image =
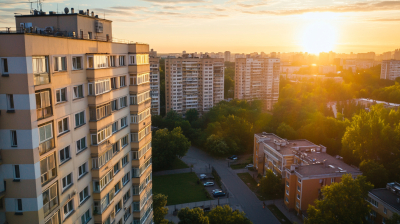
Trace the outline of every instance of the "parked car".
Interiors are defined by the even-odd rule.
[[[205,182],[204,185],[205,187],[210,186],[214,186],[214,182]]]
[[[245,168],[251,168],[255,166],[253,164],[249,164],[245,166],[247,167]]]
[[[208,176],[205,174],[200,174],[199,177],[200,175],[200,179],[204,179]]]
[[[221,191],[218,192],[214,192],[213,194],[214,198],[221,197],[223,197],[227,194]]]
[[[218,192],[222,192],[222,190],[220,189],[215,189],[211,191],[213,192],[212,193]]]
[[[239,158],[235,155],[230,156],[232,157],[228,157],[228,159],[233,160],[237,160]]]

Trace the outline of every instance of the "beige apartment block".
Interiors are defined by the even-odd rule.
[[[166,112],[173,110],[184,115],[187,110],[194,109],[198,110],[200,114],[208,111],[214,106],[224,99],[224,58],[211,58],[201,54],[200,57],[196,57],[192,54],[185,54],[181,57],[177,58],[169,58],[165,59],[165,88]]]
[[[280,66],[280,59],[276,58],[262,58],[257,56],[251,57],[249,55],[245,58],[236,58],[235,63],[235,85],[234,98],[236,99],[252,101],[253,100],[262,100],[263,104],[263,109],[269,111],[273,109],[273,105],[278,102],[279,94]]]
[[[153,51],[153,49],[152,48],[149,54],[150,58],[150,66],[151,72],[150,76],[151,96],[151,114],[154,115],[160,115],[160,59],[157,55],[157,51]]]
[[[0,147],[1,156],[0,175],[1,206],[0,213],[0,223],[21,223],[56,224],[60,223],[81,224],[91,223],[100,224],[122,223],[145,224],[152,222],[152,192],[150,91],[149,45],[126,41],[118,42],[112,39],[111,21],[98,18],[88,10],[77,13],[72,10],[67,14],[46,14],[36,11],[31,15],[16,16],[16,30],[8,30],[0,33]]]
[[[369,215],[366,219],[371,223],[381,224],[380,223],[384,224],[395,214],[400,215],[400,184],[396,182],[387,183],[386,188],[379,188],[371,190],[368,194],[367,200],[371,205],[371,210]]]
[[[329,185],[335,182],[340,182],[343,174],[351,174],[354,178],[362,173],[358,169],[343,162],[343,158],[339,156],[334,157],[326,153],[326,148],[322,145],[317,145],[305,139],[295,140],[289,140],[281,138],[273,133],[259,133],[254,135],[254,166],[260,175],[265,175],[267,170],[272,170],[274,174],[280,177],[285,184],[284,203],[289,210],[295,210],[297,214],[300,214],[306,217],[306,211],[309,205],[314,205],[315,199],[322,199],[321,189],[325,186]]]
[[[400,60],[383,60],[381,66],[381,73],[380,77],[381,79],[394,80],[398,77],[400,77]]]

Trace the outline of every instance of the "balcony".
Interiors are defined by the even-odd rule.
[[[50,83],[50,77],[48,73],[43,73],[41,74],[34,74],[34,85],[36,86],[38,85],[42,85]]]
[[[39,144],[39,155],[42,155],[50,151],[55,148],[55,143],[54,138],[51,139],[46,141]]]
[[[50,107],[40,108],[38,108],[37,111],[37,120],[44,119],[52,116],[53,115],[52,110],[52,106],[48,106]]]

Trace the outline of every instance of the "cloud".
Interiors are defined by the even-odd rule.
[[[289,15],[302,14],[312,12],[333,12],[337,13],[354,12],[364,12],[379,11],[400,10],[400,1],[374,1],[372,2],[359,2],[351,4],[347,4],[337,5],[325,7],[303,8],[299,9],[281,10],[274,11],[268,10],[251,11],[243,10],[242,13],[255,14],[260,14],[283,15]]]
[[[400,21],[400,18],[379,18],[375,19],[371,19],[367,21],[380,22],[396,22]]]

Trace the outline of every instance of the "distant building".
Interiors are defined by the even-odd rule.
[[[301,66],[291,66],[283,65],[283,63],[281,63],[280,70],[280,75],[284,77],[287,77],[287,75],[290,75],[294,73],[299,71],[301,68]]]
[[[350,174],[354,177],[363,174],[358,169],[343,162],[342,157],[338,156],[334,157],[326,153],[326,147],[321,145],[317,145],[307,140],[286,140],[274,134],[264,132],[254,135],[254,149],[253,156],[254,166],[259,174],[264,175],[268,169],[273,171],[275,175],[282,177],[285,184],[284,203],[289,210],[294,210],[299,214],[304,215],[309,205],[314,205],[315,199],[322,199],[321,189],[325,186],[332,184],[334,182],[340,182],[343,174]]]
[[[321,81],[331,80],[335,82],[340,83],[344,81],[343,79],[344,78],[339,76],[335,77],[327,77],[324,75],[312,75],[294,74],[288,74],[287,73],[286,78],[292,81],[307,82],[317,80],[323,80]]]
[[[358,53],[357,55],[357,59],[361,59],[374,60],[375,58],[375,52],[370,52],[366,53]]]
[[[372,59],[346,59],[344,60],[343,61],[343,69],[346,70],[351,69],[353,73],[357,73],[356,72],[358,68],[360,70],[365,69],[363,70],[371,68],[379,64],[379,62],[377,62]]]
[[[400,184],[396,182],[391,183],[387,183],[386,188],[380,188],[371,190],[368,194],[368,199],[367,197],[368,202],[372,205],[370,215],[366,218],[372,223],[385,223],[389,219],[396,213],[396,214],[400,215]]]
[[[319,74],[323,74],[336,73],[336,65],[322,65],[318,66],[318,68]]]
[[[229,51],[225,51],[224,56],[224,60],[230,62],[231,60],[231,52]]]
[[[153,49],[149,52],[150,62],[150,85],[151,105],[151,114],[154,115],[160,115],[160,68],[160,62],[159,64],[160,59],[157,55],[157,51],[153,51]]]
[[[258,99],[263,101],[263,110],[272,110],[274,104],[277,103],[279,96],[280,65],[280,59],[274,58],[246,57],[248,58],[236,58],[235,65],[235,87],[234,98],[236,99],[247,100],[251,101],[252,100]]]
[[[201,113],[209,111],[212,107],[224,99],[224,58],[210,58],[207,52],[199,57],[195,57],[191,54],[186,54],[179,58],[169,58],[165,59],[165,89],[166,93],[165,97],[166,103],[166,111],[174,110],[179,113],[184,115],[188,109],[197,109]]]
[[[400,60],[383,60],[381,66],[381,75],[380,77],[381,79],[394,80],[398,77],[400,77]]]

